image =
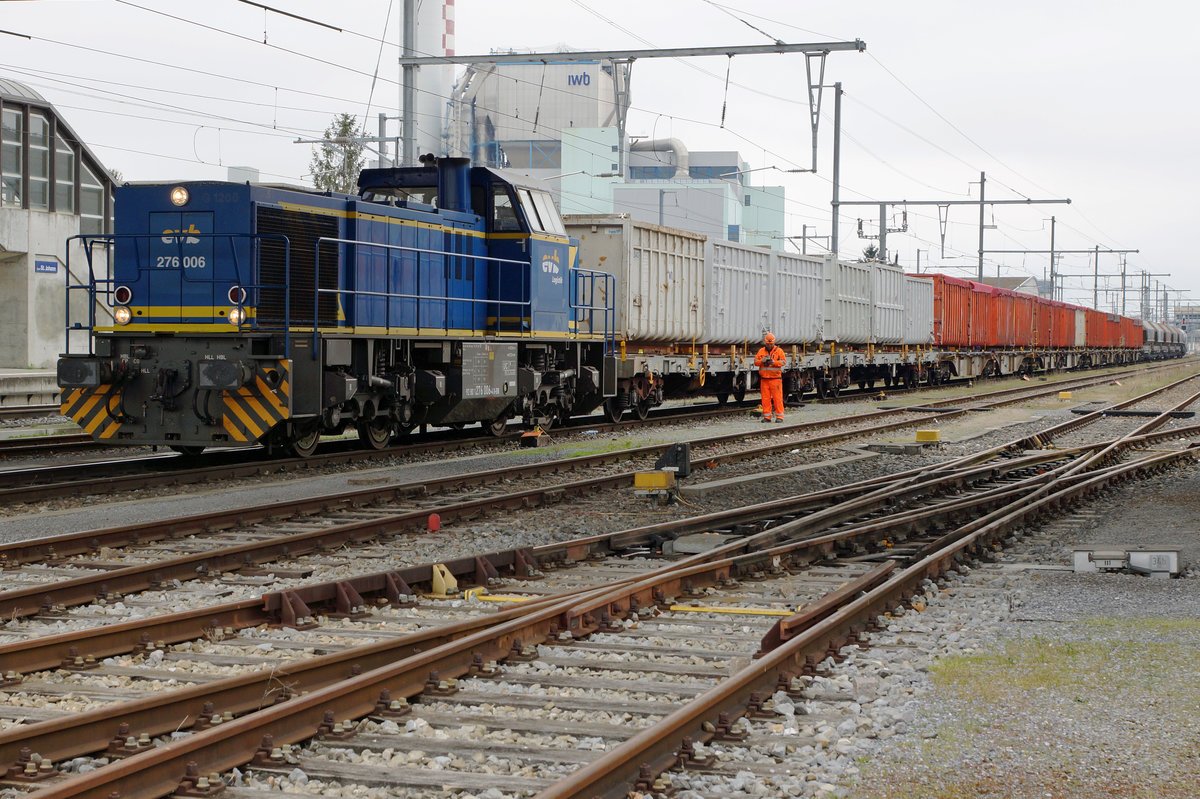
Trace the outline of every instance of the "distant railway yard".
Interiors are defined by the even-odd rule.
[[[908,390],[886,388],[790,408],[784,425],[760,426],[753,404],[664,407],[646,422],[590,420],[550,431],[534,448],[515,426],[500,437],[434,430],[380,451],[326,439],[311,459],[265,458],[261,449],[186,456],[136,449],[3,450],[0,573],[0,798],[320,795],[381,797],[663,797],[1188,796],[1196,777],[1197,516],[1200,368],[1192,360]],[[31,439],[53,425],[42,419],[4,423],[5,443]],[[673,452],[676,473],[655,466]]]

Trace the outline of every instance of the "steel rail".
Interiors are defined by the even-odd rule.
[[[959,529],[963,533],[947,545],[918,561],[783,643],[737,673],[650,728],[641,731],[536,795],[535,799],[616,799],[627,796],[631,790],[649,788],[645,781],[686,759],[684,740],[706,742],[712,738],[711,728],[721,711],[733,717],[745,713],[755,692],[763,696],[790,684],[792,677],[811,673],[815,664],[855,640],[852,635],[856,629],[869,629],[878,615],[914,595],[924,579],[940,577],[960,560],[971,558],[1006,532],[1055,504],[1062,504],[1096,489],[1126,472],[1145,470],[1177,460],[1198,457],[1194,449],[1163,454],[1121,465],[1056,492],[1049,485]]]
[[[68,490],[74,495],[110,493],[158,485],[192,484],[217,479],[232,479],[357,462],[412,453],[427,453],[432,448],[449,451],[472,448],[478,445],[519,438],[520,432],[497,438],[478,432],[465,438],[452,434],[436,434],[430,440],[395,446],[381,450],[348,449],[340,452],[318,454],[305,459],[298,458],[262,460],[258,450],[234,451],[210,456],[235,459],[234,463],[176,468],[181,459],[174,456],[151,456],[131,462],[127,459],[87,465],[67,465],[0,472],[0,501],[12,504],[53,499]],[[648,420],[650,424],[676,423],[689,417],[704,418],[732,413],[738,410],[718,409],[679,414],[673,410]],[[1111,374],[1054,381],[1041,389],[1044,394],[1068,386],[1082,387],[1104,382],[1113,378]],[[47,478],[80,470],[99,476],[46,482]],[[976,396],[986,398],[1028,391],[1034,387],[1019,386]],[[844,418],[880,418],[911,411],[901,408]],[[787,426],[776,431],[828,426],[834,419]],[[600,422],[589,426],[585,421],[580,427],[593,426],[599,429],[625,429],[621,423]],[[745,438],[766,435],[773,431],[747,431],[729,436]],[[959,398],[928,403],[921,407],[933,407],[963,401]],[[1168,367],[1154,366],[1125,371],[1146,371]],[[162,471],[145,472],[146,466],[163,467]],[[122,473],[131,469],[139,470],[132,474]]]
[[[605,614],[619,608],[629,611],[636,608],[635,603],[639,598],[645,605],[661,601],[667,591],[678,591],[688,589],[690,579],[702,575],[711,581],[731,578],[732,573],[740,572],[740,567],[736,560],[727,559],[713,563],[683,567],[679,564],[666,567],[652,578],[637,578],[618,591],[615,598],[612,590],[592,591],[590,600],[577,601],[551,606],[558,609],[558,617],[545,628],[545,635],[559,635],[564,631],[570,631],[573,635],[580,636],[601,628],[606,623]],[[445,671],[447,667],[461,668],[462,654],[460,643],[446,645],[438,657],[449,657],[449,661],[439,659],[435,663],[438,673],[447,675],[461,673],[461,671]],[[307,734],[300,734],[298,738],[293,738],[293,719],[281,728],[271,726],[271,733],[280,742],[308,737],[316,727],[306,727]],[[169,744],[151,752],[130,758],[126,763],[138,762],[153,765],[164,757],[162,751],[174,748],[177,744]],[[787,551],[796,551],[800,548],[820,546],[820,542],[794,542],[771,553],[773,558]],[[223,731],[232,734],[245,744],[245,731],[236,727],[241,720],[222,724]],[[362,713],[357,713],[341,701],[336,701],[335,715],[358,717]],[[314,709],[306,706],[300,709],[293,698],[285,704],[287,708],[299,709],[305,720],[310,721]],[[205,756],[205,770],[229,768],[228,764],[213,763],[210,756]],[[424,668],[431,664],[427,656],[415,656],[415,668]],[[265,714],[270,714],[272,709],[264,709],[253,715],[254,719],[266,720]],[[372,644],[370,649],[394,648],[396,643]],[[354,701],[362,704],[361,687],[354,687]],[[262,705],[264,692],[260,690],[250,698]],[[407,680],[412,683],[413,675],[409,673],[395,675],[396,679]],[[171,768],[176,768],[176,784],[179,776],[177,757]],[[158,761],[152,762],[148,758],[155,757],[155,752],[161,752]],[[251,735],[258,734],[262,728],[256,725]],[[528,607],[511,613],[529,613]],[[222,744],[218,749],[223,752],[228,750],[228,746]],[[178,722],[179,715],[177,710],[171,720]],[[192,738],[202,738],[210,733],[201,733]],[[138,786],[147,780],[143,775],[138,781]],[[1009,487],[1007,493],[1020,493]],[[472,650],[472,654],[479,654],[477,648]],[[324,722],[327,711],[323,711],[322,718]],[[341,674],[345,674],[343,661]],[[192,756],[194,752],[189,751],[187,756]],[[340,658],[347,653],[339,653]],[[383,671],[388,671],[388,667],[383,667]],[[402,695],[410,697],[410,692]],[[124,764],[119,770],[125,770]],[[543,632],[539,625],[538,632]],[[359,651],[365,648],[354,648]]]
[[[123,799],[149,799],[175,791],[191,764],[203,774],[245,765],[254,750],[269,758],[268,734],[274,744],[296,742],[328,729],[332,719],[357,718],[377,711],[383,690],[394,696],[411,696],[421,692],[430,669],[447,676],[466,673],[476,655],[503,657],[518,639],[530,643],[561,633],[559,622],[565,613],[587,621],[587,609],[614,600],[613,592],[603,592],[581,603],[574,599],[550,604],[486,630],[270,707],[129,758],[93,772],[68,779],[37,792],[42,799],[73,797],[102,799],[118,789]],[[1184,457],[1195,458],[1195,451],[1172,452],[1113,468],[1052,495],[1045,486],[1033,493],[1047,495],[1034,504],[1024,497],[968,526],[973,532],[854,599],[843,609],[819,621],[651,729],[636,735],[538,796],[546,797],[624,796],[637,779],[641,763],[649,763],[656,774],[677,759],[679,742],[690,733],[695,741],[709,738],[702,722],[714,720],[717,709],[744,708],[751,691],[768,691],[788,681],[851,639],[852,629],[868,627],[879,612],[908,598],[926,577],[939,575],[954,564],[956,557],[982,549],[982,531],[996,531],[998,520],[1023,520],[1050,499],[1076,493],[1114,478],[1121,472],[1148,468]],[[708,564],[710,579],[728,579],[734,567],[721,563]],[[676,591],[683,588],[684,572],[676,572]]]

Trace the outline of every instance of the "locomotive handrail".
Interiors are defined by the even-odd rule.
[[[417,253],[416,271],[418,286],[422,272],[422,255],[433,255],[482,261],[531,269],[531,263],[526,261],[432,249],[332,237],[320,237],[315,241],[313,326],[312,359],[318,358],[319,342],[319,302],[322,294],[345,295],[392,299],[432,300],[446,303],[447,322],[442,325],[443,331],[448,331],[449,303],[479,304],[532,309],[532,300],[523,297],[519,300],[502,300],[491,298],[473,298],[404,293],[343,288],[320,288],[320,248],[322,243],[328,243]],[[385,302],[385,328],[391,330],[392,302]],[[420,305],[418,301],[415,328],[420,329]],[[389,287],[392,281],[392,273],[389,268],[387,275]],[[521,281],[522,295],[525,282]]]
[[[260,245],[263,240],[276,240],[282,242],[284,249],[284,282],[280,284],[246,283],[236,248],[231,246],[233,268],[237,281],[236,285],[244,290],[247,300],[253,296],[252,292],[273,289],[283,290],[285,307],[284,334],[285,353],[290,349],[290,327],[287,323],[290,303],[290,242],[287,236],[280,234],[238,233],[178,233],[166,236],[160,233],[120,234],[82,234],[69,237],[67,242],[77,239],[81,240],[88,266],[88,283],[72,284],[70,264],[71,247],[67,247],[66,290],[66,343],[65,354],[70,355],[71,331],[87,330],[88,336],[88,355],[92,354],[92,335],[96,326],[96,308],[100,301],[98,295],[103,292],[105,305],[115,307],[112,295],[118,281],[113,273],[117,242],[145,240],[172,238],[182,254],[176,264],[150,269],[142,264],[140,254],[135,250],[136,269],[139,279],[143,272],[166,271],[178,271],[184,283],[216,285],[225,281],[210,277],[200,278],[183,265],[182,249],[185,238],[200,239],[248,239],[251,246],[251,262],[261,255]],[[73,291],[88,291],[88,324],[72,323],[70,300]],[[93,246],[102,242],[108,247],[104,279],[96,277],[93,262]],[[252,320],[242,318],[234,329],[240,332],[243,328],[264,329],[256,317]],[[247,305],[239,296],[238,301],[228,303],[241,312]]]
[[[110,244],[113,238],[111,234],[78,234],[68,238],[66,243],[65,294],[65,314],[66,326],[64,355],[71,355],[71,331],[87,331],[87,355],[93,355],[92,335],[96,324],[96,283],[110,284],[109,290],[111,294],[111,284],[116,281],[110,277],[100,280],[96,278],[93,265],[93,249],[95,244]],[[71,255],[72,251],[71,242],[76,239],[80,241],[87,265],[88,283],[72,284]],[[87,312],[87,326],[77,323],[72,324],[71,304],[72,292],[81,290],[88,291]],[[111,274],[111,252],[107,252],[106,275]]]
[[[572,276],[570,306],[573,311],[587,311],[589,331],[592,327],[592,315],[598,311],[603,312],[603,329],[604,355],[615,355],[615,276],[611,273],[595,270],[572,267],[569,271]],[[591,297],[597,296],[596,282],[604,283],[604,296],[608,299],[605,305],[582,304],[586,301],[578,296],[580,292],[579,278],[582,277],[590,283]],[[580,319],[576,319],[575,333],[578,335]]]

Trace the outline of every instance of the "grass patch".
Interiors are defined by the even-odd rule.
[[[863,764],[861,780],[848,793],[855,799],[949,799],[953,797],[1146,797],[1191,797],[1200,774],[1200,661],[1196,634],[1200,619],[1090,619],[1066,630],[1067,636],[1006,639],[985,653],[941,658],[930,667],[937,718],[943,720],[932,740],[913,735],[900,739],[886,757]]]

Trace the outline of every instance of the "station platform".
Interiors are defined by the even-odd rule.
[[[59,388],[56,382],[56,372],[52,369],[28,369],[0,368],[0,407],[14,407],[51,404],[59,402]]]

